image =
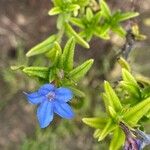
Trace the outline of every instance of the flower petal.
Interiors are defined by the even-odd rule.
[[[40,87],[38,91],[39,93],[40,94],[45,96],[47,94],[51,91],[54,90],[54,85],[52,84],[44,84],[44,85]]]
[[[40,95],[38,92],[34,92],[29,94],[25,92],[23,93],[26,95],[29,102],[29,103],[34,104],[38,104],[45,100],[45,97]]]
[[[55,100],[54,107],[54,112],[59,115],[63,118],[70,119],[74,117],[74,114],[70,106],[66,103],[60,103],[56,101]]]
[[[45,101],[38,107],[37,112],[37,117],[41,128],[44,128],[48,126],[53,119],[53,104],[52,103],[48,101]]]
[[[72,99],[73,95],[72,91],[70,89],[61,87],[59,89],[58,87],[55,91],[55,95],[56,93],[55,99],[61,102],[67,102]]]

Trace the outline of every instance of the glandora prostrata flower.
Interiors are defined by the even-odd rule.
[[[71,108],[67,102],[71,100],[73,96],[73,94],[71,90],[67,88],[63,87],[59,87],[59,88],[56,87],[52,84],[45,84],[39,88],[36,92],[30,93],[29,94],[24,92],[28,99],[29,103],[33,104],[38,105],[37,112],[37,117],[41,128],[44,128],[48,126],[51,122],[53,120],[54,114],[55,113],[62,117],[63,118],[70,119],[74,117],[74,114]]]

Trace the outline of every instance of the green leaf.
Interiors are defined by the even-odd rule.
[[[102,16],[102,14],[100,10],[99,12],[98,12],[94,15],[93,19],[96,25],[99,23]]]
[[[120,57],[121,58],[117,58],[119,59],[117,60],[121,67],[125,69],[129,72],[131,72],[131,68],[129,64],[128,63],[124,58]]]
[[[26,67],[23,65],[19,65],[21,66],[11,66],[11,69],[15,71],[21,69],[22,70]]]
[[[77,26],[83,29],[84,29],[84,26],[81,20],[82,19],[76,18],[71,18],[70,21],[72,24]]]
[[[122,107],[122,106],[118,97],[115,92],[107,81],[105,81],[104,84],[105,91],[107,98],[109,102],[109,104],[116,112],[121,111]]]
[[[61,11],[60,7],[55,7],[51,9],[51,10],[47,13],[52,16],[52,15],[56,15],[60,13],[61,13]]]
[[[81,7],[85,7],[85,6],[89,5],[89,1],[91,0],[72,0],[72,2],[77,4],[81,6]]]
[[[108,5],[107,4],[104,0],[100,0],[100,6],[102,14],[102,15],[108,19],[111,17],[111,12]]]
[[[114,26],[111,28],[113,32],[117,33],[120,37],[125,37],[126,33],[125,29],[122,27],[120,26],[122,25],[116,25],[118,26]]]
[[[62,6],[63,5],[63,1],[61,0],[53,0],[54,5],[57,6]]]
[[[51,69],[50,67],[49,74],[49,83],[50,83],[55,80],[56,76],[56,68],[52,67]]]
[[[26,55],[27,57],[31,57],[31,56],[40,54],[44,53],[48,51],[52,48],[53,44],[56,39],[56,35],[53,35],[51,36],[45,40],[34,47],[28,51]]]
[[[109,35],[110,25],[109,24],[106,24],[102,25],[99,29],[99,27],[96,28],[94,34],[98,37],[106,40],[110,39]]]
[[[124,81],[129,82],[134,85],[138,87],[137,81],[135,79],[131,74],[132,73],[130,73],[125,69],[123,67],[122,72],[122,77]]]
[[[63,68],[64,70],[69,71],[73,69],[73,62],[74,56],[75,42],[74,38],[72,38],[69,40],[68,41],[65,46],[62,56]]]
[[[117,114],[113,107],[109,106],[108,107],[109,113],[112,118],[116,119],[117,115]]]
[[[96,138],[100,138],[99,137],[101,133],[101,129],[96,129],[93,135],[95,139]]]
[[[75,11],[81,8],[80,7],[80,6],[76,4],[70,4],[72,5],[68,5],[67,10],[68,11]]]
[[[119,22],[121,22],[135,17],[139,15],[139,13],[137,12],[127,12],[125,13],[120,13],[120,15],[118,15],[117,20]]]
[[[70,86],[67,87],[69,88],[73,91],[74,95],[81,98],[85,97],[85,93],[78,89],[74,87]]]
[[[135,40],[145,40],[147,37],[144,35],[140,33],[139,28],[137,24],[136,24],[132,26],[132,32],[134,36]]]
[[[150,86],[146,87],[142,90],[141,94],[142,92],[142,97],[145,98],[150,97]]]
[[[60,61],[60,56],[62,53],[62,51],[60,45],[56,42],[55,41],[53,48],[52,48],[50,52],[49,50],[49,52],[45,54],[51,61],[52,64],[56,66],[57,66],[57,65]]]
[[[141,93],[140,94],[140,89],[136,86],[129,82],[123,81],[122,81],[119,83],[124,90],[125,90],[131,95],[137,98],[139,98]]]
[[[102,141],[106,136],[116,128],[116,124],[110,119],[107,123],[104,128],[101,132],[100,137],[99,135],[98,141]]]
[[[35,77],[37,77],[45,79],[47,78],[49,69],[46,67],[39,67],[35,66],[37,67],[33,66],[35,67],[31,66],[33,67],[25,67],[23,70],[23,72],[30,76]]]
[[[131,108],[125,113],[123,118],[125,121],[126,122],[132,126],[135,126],[140,119],[145,115],[147,114],[150,109],[150,97],[142,101],[136,105]]]
[[[125,140],[125,136],[122,130],[118,127],[117,127],[114,132],[113,135],[113,137],[110,144],[109,150],[119,150],[122,145],[123,145]]]
[[[83,47],[88,48],[89,48],[89,44],[76,33],[70,25],[66,23],[66,29],[69,34],[71,34],[71,36],[74,36],[77,42],[83,46]]]
[[[86,19],[90,22],[91,21],[93,17],[93,13],[91,9],[89,8],[87,8],[86,11]]]
[[[150,83],[150,78],[148,77],[143,76],[139,74],[135,76],[135,78],[137,81],[138,82],[144,85],[145,86],[147,86],[148,85],[149,87]]]
[[[108,118],[105,118],[96,117],[92,118],[83,118],[82,121],[89,126],[95,128],[100,129],[104,128],[108,120]]]
[[[101,96],[104,102],[106,111],[107,111],[108,114],[109,112],[109,108],[107,107],[111,106],[107,97],[106,93],[102,93]]]
[[[89,70],[91,67],[94,61],[95,60],[91,59],[86,61],[85,62],[71,71],[70,72],[68,75],[71,76],[69,77],[76,81],[80,80]]]

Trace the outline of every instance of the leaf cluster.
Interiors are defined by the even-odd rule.
[[[118,85],[115,89],[111,86],[109,82],[105,81],[104,84],[104,91],[101,95],[105,105],[106,113],[106,117],[105,117],[83,118],[83,122],[92,127],[96,128],[94,135],[95,138],[98,138],[98,142],[104,139],[108,134],[113,133],[113,136],[110,145],[109,149],[112,150],[116,150],[120,148],[123,145],[125,138],[124,132],[121,129],[119,123],[123,122],[130,127],[140,127],[142,126],[142,122],[147,120],[145,118],[149,119],[150,109],[150,84],[143,84],[141,80],[137,81],[137,79],[131,74],[129,65],[122,57],[119,62],[121,64],[122,68],[122,79],[123,80],[119,81]]]

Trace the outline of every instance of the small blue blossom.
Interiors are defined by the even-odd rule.
[[[142,150],[142,141],[138,139],[133,136],[126,136],[126,141],[124,146],[124,150]]]
[[[120,122],[120,126],[124,132],[126,137],[125,145],[124,146],[124,150],[142,150],[145,146],[150,144],[150,135],[144,133],[143,131],[139,130],[130,129],[122,122]]]
[[[143,132],[144,131],[139,130],[135,130],[134,133],[140,140],[142,144],[141,143],[142,146],[140,147],[144,148],[145,146],[150,144],[150,135]]]
[[[74,114],[71,108],[71,107],[66,103],[72,99],[73,95],[72,91],[70,89],[62,87],[57,88],[52,84],[45,84],[39,88],[36,92],[30,93],[31,94],[25,93],[26,97],[27,96],[29,103],[33,104],[38,105],[37,112],[37,117],[41,128],[45,128],[46,127],[50,124],[53,119],[54,113],[55,113],[62,117],[63,118],[70,119],[74,117]]]

